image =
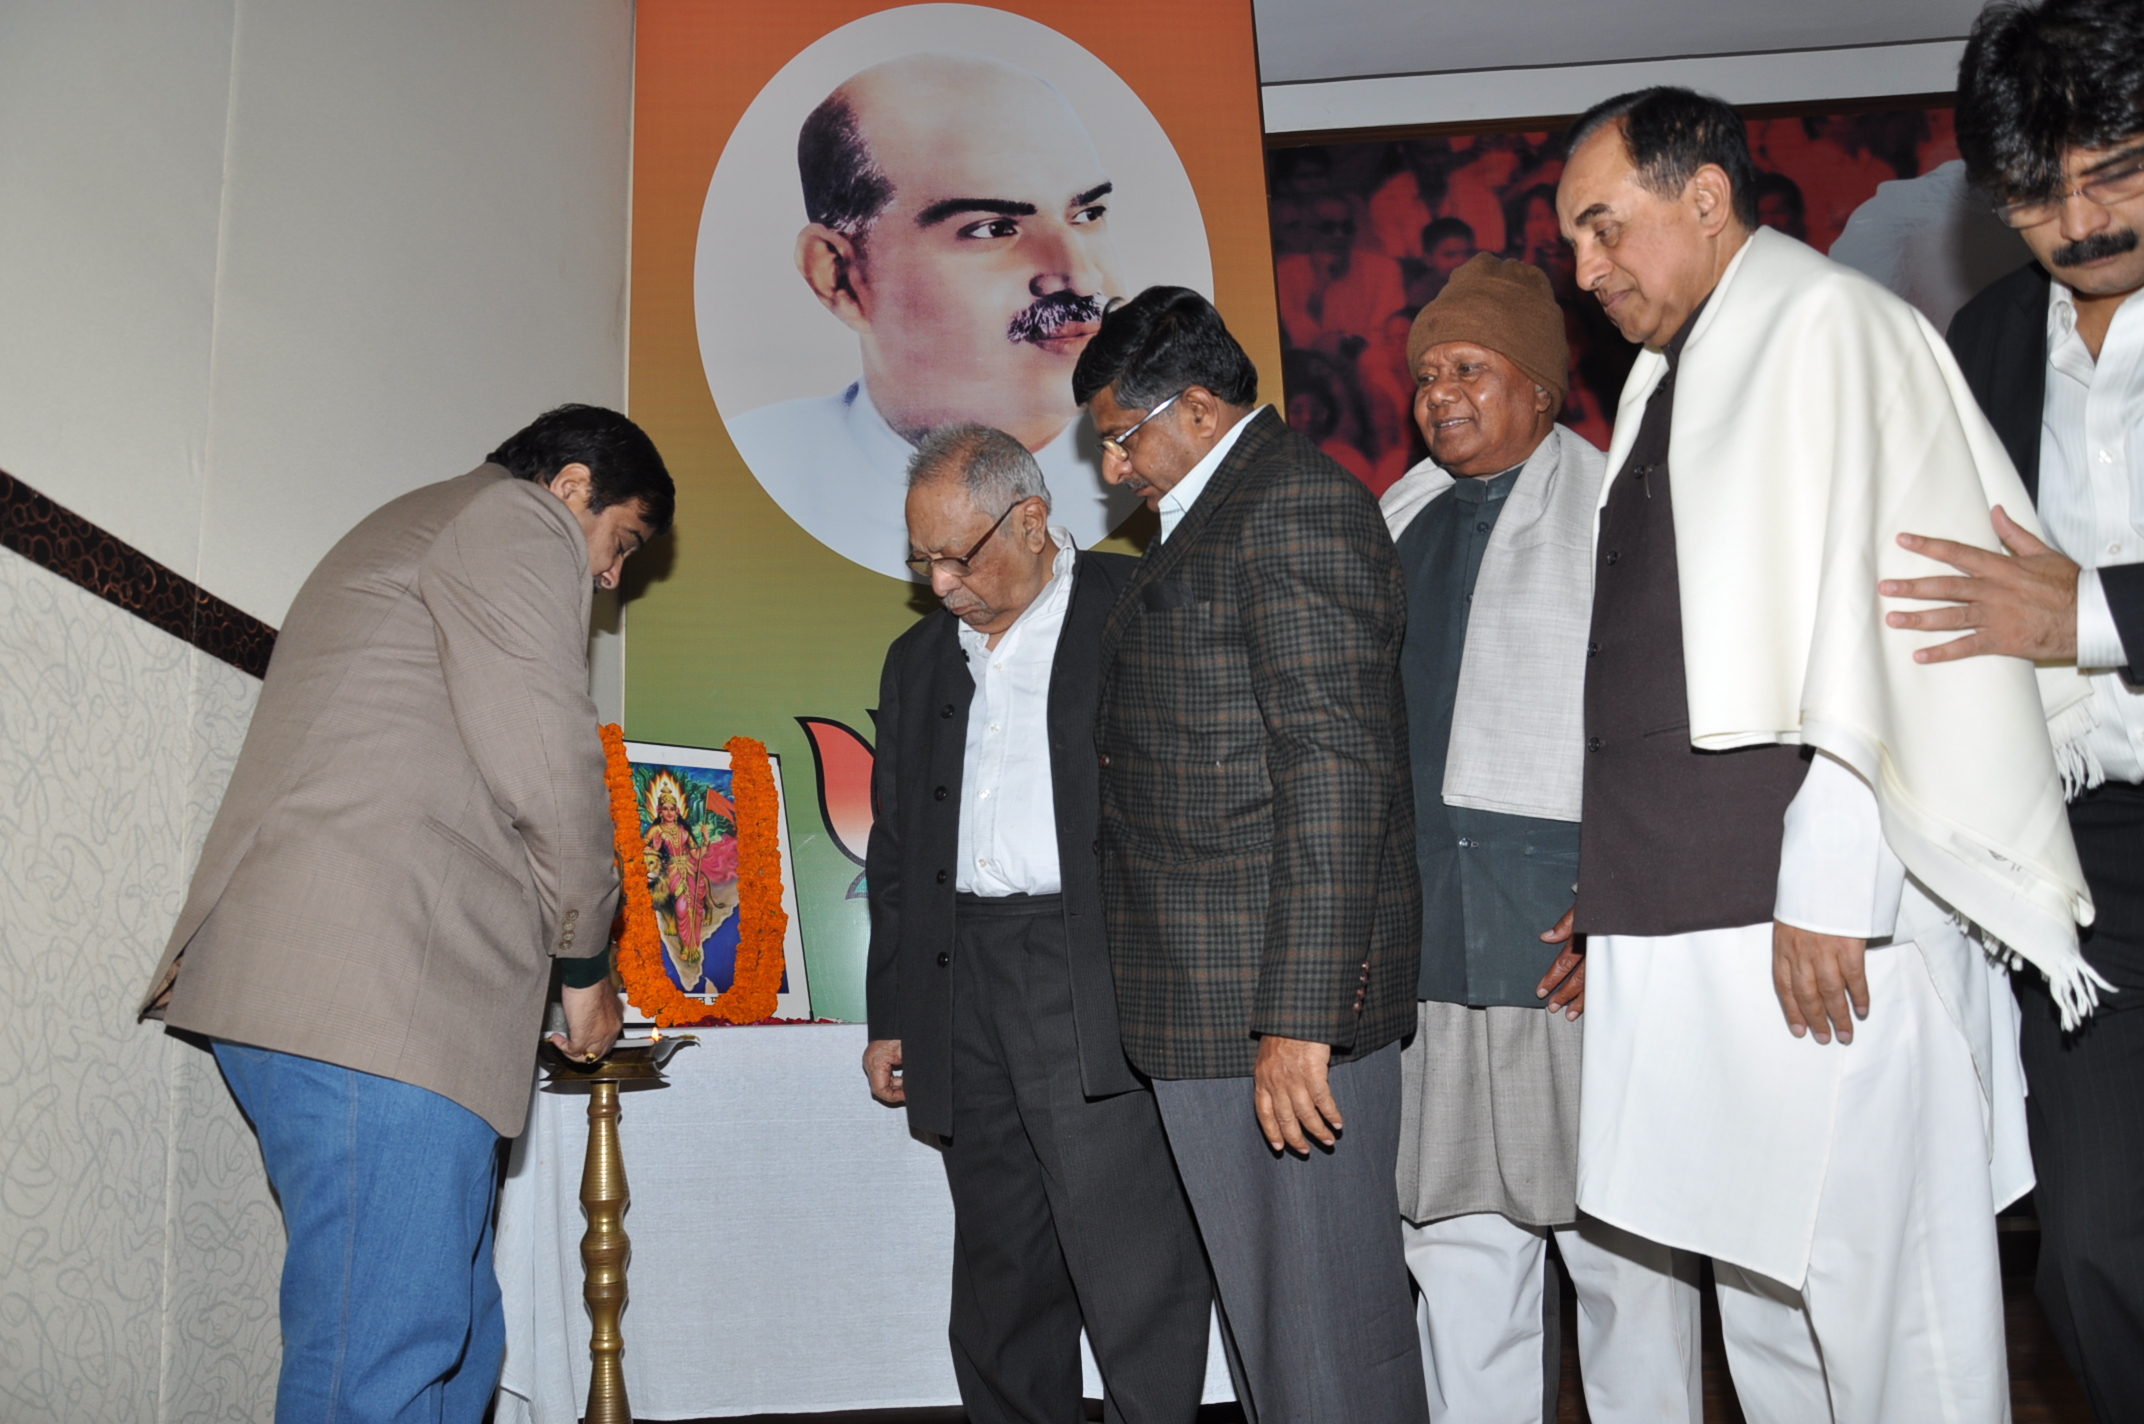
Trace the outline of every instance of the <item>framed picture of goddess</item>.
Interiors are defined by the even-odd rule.
[[[729,751],[627,741],[625,745],[638,805],[647,884],[661,944],[663,970],[676,989],[685,996],[711,1002],[735,982],[743,915],[740,876],[740,835],[747,823],[738,814]],[[779,757],[769,756],[778,806],[771,825],[778,840],[781,908],[787,917],[783,943],[784,970],[774,1018],[809,1021],[811,1011]],[[636,1021],[646,1016],[629,1004],[627,1018]]]

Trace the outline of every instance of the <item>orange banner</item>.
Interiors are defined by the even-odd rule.
[[[1281,370],[1251,7],[1247,0],[1044,0],[1005,6],[642,0],[637,17],[630,360],[630,409],[662,449],[680,486],[674,547],[654,560],[627,611],[626,725],[636,739],[709,747],[749,735],[788,759],[801,921],[816,1014],[860,1020],[866,923],[862,869],[878,672],[888,643],[933,605],[902,567],[901,480],[909,443],[936,424],[973,418],[1014,432],[1034,451],[1053,489],[1053,514],[1081,543],[1137,541],[1144,526],[1099,479],[1092,431],[1070,402],[1069,369],[1107,301],[1164,282],[1210,294],[1278,397]],[[804,791],[803,766],[817,770],[816,806]]]

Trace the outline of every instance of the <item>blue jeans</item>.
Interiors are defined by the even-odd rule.
[[[257,1130],[271,1184],[279,1196],[289,1238],[280,1297],[283,1355],[274,1418],[282,1424],[478,1424],[496,1388],[503,1360],[504,1324],[492,1255],[498,1136],[484,1120],[443,1096],[410,1085],[297,1056],[218,1041],[213,1050],[227,1082]]]

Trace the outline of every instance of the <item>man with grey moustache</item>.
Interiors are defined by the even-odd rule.
[[[1071,398],[1071,371],[1122,280],[1108,216],[1115,187],[1076,111],[1048,80],[1003,62],[969,54],[920,53],[886,61],[850,77],[813,110],[798,135],[798,165],[807,219],[793,249],[797,269],[819,302],[858,338],[863,376],[834,395],[786,401],[746,412],[728,423],[739,450],[758,481],[792,519],[837,554],[891,577],[906,579],[902,503],[906,469],[916,442],[941,425],[973,421],[1008,432],[1029,450],[1061,496],[1054,515],[1083,547],[1101,539],[1132,510],[1133,500],[1111,494],[1100,479],[1098,447]]]

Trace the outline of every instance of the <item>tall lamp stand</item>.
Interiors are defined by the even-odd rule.
[[[545,1038],[538,1053],[546,1075],[545,1092],[588,1094],[589,1129],[579,1196],[589,1223],[579,1246],[583,1264],[583,1295],[591,1316],[591,1377],[583,1424],[633,1424],[622,1368],[623,1343],[621,1319],[626,1300],[630,1241],[622,1223],[630,1198],[618,1132],[620,1090],[656,1089],[667,1085],[661,1069],[678,1047],[699,1041],[692,1035],[675,1035],[640,1044],[621,1044],[600,1062],[590,1064],[570,1059]]]

